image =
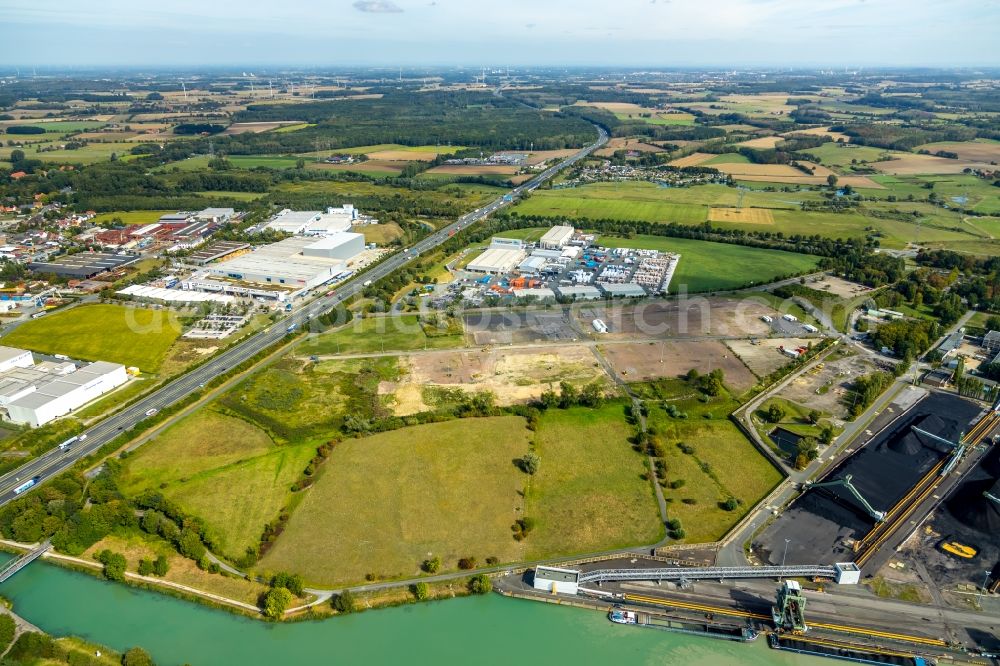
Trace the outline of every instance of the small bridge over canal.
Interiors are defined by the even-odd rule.
[[[40,557],[52,547],[50,541],[47,540],[31,550],[5,565],[0,571],[0,584],[5,582],[33,561]]]

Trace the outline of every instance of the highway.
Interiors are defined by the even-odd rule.
[[[608,135],[604,128],[597,127],[599,135],[597,141],[481,208],[469,213],[421,240],[405,250],[392,256],[325,295],[317,297],[297,311],[244,341],[233,346],[191,371],[177,378],[128,407],[89,428],[68,449],[55,448],[0,477],[0,507],[19,496],[13,490],[30,479],[37,478],[36,484],[22,493],[28,492],[70,467],[79,460],[90,455],[124,431],[128,430],[147,417],[149,410],[160,410],[176,403],[199,389],[207,383],[277,342],[287,335],[290,325],[300,328],[313,318],[325,313],[364,290],[366,281],[377,282],[399,269],[419,255],[442,244],[456,232],[484,219],[499,209],[512,203],[522,194],[533,191],[564,168],[570,166],[607,143]]]

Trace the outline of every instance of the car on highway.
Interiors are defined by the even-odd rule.
[[[148,417],[152,416],[156,414],[158,410],[155,408],[153,408],[146,411],[145,414]]]

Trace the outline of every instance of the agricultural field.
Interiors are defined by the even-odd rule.
[[[664,380],[655,383],[645,393],[651,394],[645,400],[650,409],[649,424],[652,437],[662,448],[662,459],[666,466],[663,492],[668,504],[668,518],[679,520],[686,534],[680,541],[686,543],[712,542],[719,539],[780,482],[781,474],[728,419],[728,415],[738,404],[726,395],[709,398],[701,397],[687,382],[679,380]],[[687,418],[679,418],[668,415],[665,405],[670,405]],[[731,498],[739,502],[734,510],[726,510],[721,504]]]
[[[181,331],[181,327],[171,311],[134,308],[115,305],[94,304],[74,307],[26,322],[1,339],[3,344],[49,354],[64,354],[74,359],[110,361],[140,368],[144,372],[157,373]]]
[[[974,141],[952,142],[941,142],[926,144],[919,146],[914,150],[926,150],[931,152],[944,151],[956,153],[959,160],[980,162],[995,164],[1000,161],[1000,141],[995,141],[984,139],[978,139]]]
[[[415,426],[337,444],[320,476],[293,513],[285,531],[261,561],[261,569],[299,572],[310,584],[328,586],[362,582],[369,573],[377,578],[398,578],[419,575],[422,561],[434,556],[441,557],[443,571],[456,570],[459,557],[475,557],[480,564],[489,556],[506,563],[524,559],[525,543],[530,547],[534,532],[527,542],[514,541],[510,525],[525,514],[522,495],[528,478],[512,461],[528,453],[530,432],[521,417],[505,416],[475,419],[465,419]],[[562,467],[553,456],[552,468]],[[544,532],[540,519],[538,533]]]
[[[957,174],[968,168],[979,168],[990,170],[994,167],[990,164],[974,160],[962,159],[949,159],[931,155],[896,153],[891,160],[871,163],[870,166],[886,174],[892,175]]]
[[[837,168],[843,172],[854,162],[861,163],[870,163],[883,161],[893,156],[895,152],[880,148],[846,143],[828,142],[818,147],[809,149],[802,152],[819,158],[824,166]]]
[[[124,467],[123,488],[132,495],[147,490],[157,490],[188,512],[202,519],[220,555],[236,560],[257,543],[265,524],[275,517],[290,493],[290,487],[300,476],[315,452],[312,446],[276,446],[264,431],[242,420],[205,409],[168,428],[129,457]]]
[[[628,247],[678,253],[681,257],[669,289],[675,294],[683,285],[689,293],[732,289],[751,284],[761,284],[773,281],[783,276],[803,273],[816,269],[819,257],[776,250],[754,248],[736,245],[686,239],[639,235],[631,239],[601,236],[598,243],[610,247]]]
[[[27,146],[20,148],[24,152],[27,159],[34,159],[63,164],[89,164],[111,160],[112,154],[124,158],[130,156],[130,150],[139,143],[121,141],[123,142],[91,143],[79,148],[70,150],[60,149],[39,151],[38,148],[48,145],[56,145],[62,142],[50,142],[41,146]],[[6,157],[10,155],[10,151],[18,148],[4,148],[0,154]]]
[[[338,330],[311,337],[298,348],[302,354],[321,355],[428,349],[442,349],[462,346],[465,342],[465,337],[460,325],[442,330],[422,322],[418,315],[394,315],[359,318],[353,320]]]
[[[107,213],[101,213],[95,216],[91,221],[92,224],[102,226],[109,226],[115,224],[119,221],[123,224],[128,225],[136,224],[141,225],[153,223],[159,220],[162,215],[177,211],[155,210],[148,211],[118,211]]]
[[[527,557],[531,559],[654,543],[662,537],[663,530],[653,488],[641,475],[648,470],[645,456],[633,451],[628,440],[633,430],[625,421],[623,402],[612,401],[597,409],[575,407],[566,410],[550,409],[542,415],[535,436],[536,450],[541,460],[539,471],[531,479],[523,515],[536,519],[537,527],[527,538]]]

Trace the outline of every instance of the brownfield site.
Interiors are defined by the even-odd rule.
[[[394,412],[401,416],[431,409],[451,391],[470,393],[489,391],[495,394],[498,404],[510,405],[538,398],[543,391],[551,388],[557,390],[560,382],[566,381],[578,386],[607,378],[589,346],[557,346],[543,350],[533,349],[508,349],[488,351],[423,353],[400,358],[401,379],[395,382],[384,382],[378,387],[382,395],[392,395],[395,401]]]
[[[775,338],[773,339],[762,339],[754,341],[746,340],[727,340],[726,344],[744,364],[759,377],[764,377],[789,363],[792,359],[781,352],[780,348],[793,349],[807,346],[811,343],[815,343],[816,339],[792,338]]]
[[[774,223],[773,215],[770,209],[752,208],[743,207],[745,208],[710,208],[708,218],[709,222],[728,222],[739,223],[770,224]]]
[[[769,325],[760,319],[764,315],[781,317],[772,307],[753,299],[738,299],[693,297],[682,301],[652,302],[642,304],[621,306],[589,305],[581,307],[576,314],[583,330],[592,331],[592,320],[600,318],[608,325],[610,331],[605,335],[611,339],[671,338],[675,337],[709,335],[732,338],[767,335],[770,331]]]
[[[756,378],[734,353],[721,342],[715,341],[664,341],[643,343],[609,344],[601,347],[601,351],[619,376],[629,381],[641,381],[682,375],[693,368],[704,374],[719,368],[724,371],[726,385],[741,393],[756,383]]]
[[[804,406],[831,414],[836,419],[845,420],[849,415],[844,399],[849,393],[850,383],[859,376],[873,372],[876,368],[867,356],[851,352],[846,356],[824,361],[809,371],[798,376],[778,393],[781,397]]]
[[[834,276],[824,276],[822,279],[809,282],[806,286],[812,289],[824,292],[840,298],[852,298],[872,291],[874,290],[869,287]]]

